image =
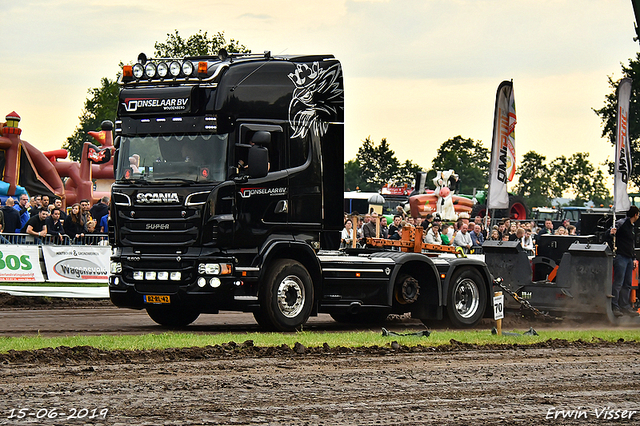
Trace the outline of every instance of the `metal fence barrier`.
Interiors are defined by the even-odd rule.
[[[0,244],[23,245],[108,245],[108,238],[107,234],[96,234],[86,235],[76,238],[71,238],[66,235],[47,235],[44,237],[37,237],[32,235],[20,233],[0,233]]]

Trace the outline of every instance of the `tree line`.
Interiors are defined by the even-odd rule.
[[[345,190],[379,191],[384,184],[413,184],[417,172],[427,172],[427,184],[432,187],[431,182],[437,170],[455,170],[460,178],[459,193],[472,194],[476,191],[487,189],[489,178],[489,166],[490,152],[480,141],[456,136],[441,144],[428,170],[408,160],[401,164],[385,138],[378,145],[369,138],[365,139],[355,158],[345,163]],[[534,151],[528,151],[516,168],[517,183],[510,188],[512,192],[527,199],[531,206],[549,205],[552,199],[569,195],[573,198],[572,205],[581,205],[591,200],[597,205],[607,205],[611,203],[611,195],[604,183],[604,174],[589,161],[589,152],[576,153],[569,157],[561,156],[549,161],[542,155]]]

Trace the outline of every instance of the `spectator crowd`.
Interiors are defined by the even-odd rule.
[[[13,243],[25,241],[22,235],[17,240],[15,234],[25,234],[34,238],[34,241],[39,242],[46,238],[53,243],[86,243],[90,244],[101,239],[107,232],[107,222],[109,215],[109,197],[104,197],[92,206],[89,200],[84,199],[65,210],[61,199],[57,197],[51,198],[47,195],[36,195],[29,198],[28,194],[20,194],[17,201],[11,197],[7,198],[4,205],[0,208],[0,241],[4,243],[9,242]],[[12,234],[11,237],[1,234]]]
[[[519,241],[523,249],[531,255],[535,255],[535,247],[541,236],[546,234],[561,235],[576,235],[576,227],[566,221],[555,230],[551,220],[546,220],[543,228],[539,228],[534,221],[520,221],[505,219],[486,229],[482,216],[476,216],[472,221],[467,213],[461,213],[457,221],[450,223],[443,222],[437,215],[428,214],[424,217],[411,217],[399,206],[391,224],[387,226],[386,216],[380,216],[374,212],[363,215],[354,212],[350,214],[345,213],[345,226],[342,232],[342,247],[351,247],[353,242],[354,217],[357,217],[356,242],[359,247],[365,247],[367,238],[376,236],[377,223],[380,219],[379,237],[395,240],[401,239],[402,230],[404,226],[423,227],[423,242],[436,245],[447,245],[461,248],[466,253],[482,253],[482,247],[485,241]]]

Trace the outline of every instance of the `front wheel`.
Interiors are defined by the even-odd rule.
[[[188,308],[180,306],[150,306],[145,309],[150,318],[158,324],[168,327],[183,327],[188,325],[195,321],[199,317],[200,313]]]
[[[481,320],[484,314],[487,302],[487,291],[484,281],[479,273],[475,268],[464,267],[454,272],[449,284],[447,300],[447,311],[448,317],[453,326],[461,328],[471,327]]]
[[[260,306],[260,311],[254,314],[255,319],[262,327],[277,331],[294,331],[304,324],[310,316],[314,297],[312,280],[308,271],[303,265],[296,261],[288,259],[283,259],[275,262],[266,275],[265,280],[262,284],[259,296]]]

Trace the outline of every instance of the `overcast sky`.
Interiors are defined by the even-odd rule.
[[[482,141],[489,149],[496,90],[501,81],[513,79],[517,112],[516,151],[519,158],[531,149],[551,159],[587,150],[594,165],[613,157],[613,147],[601,137],[602,125],[591,108],[600,108],[610,90],[606,77],[621,78],[621,62],[627,64],[639,49],[635,41],[633,7],[630,0],[386,0],[194,0],[130,0],[4,0],[3,5],[0,80],[2,85],[0,118],[14,110],[21,116],[22,137],[42,150],[58,149],[75,128],[89,89],[100,85],[101,77],[115,78],[118,63],[134,61],[140,51],[152,55],[154,42],[163,40],[176,29],[186,38],[200,30],[213,34],[220,31],[258,53],[268,49],[274,53],[331,53],[342,61],[345,81],[346,131],[345,161],[354,158],[362,141],[369,136],[376,142],[386,137],[400,162],[409,159],[428,169],[441,143],[457,135]]]

